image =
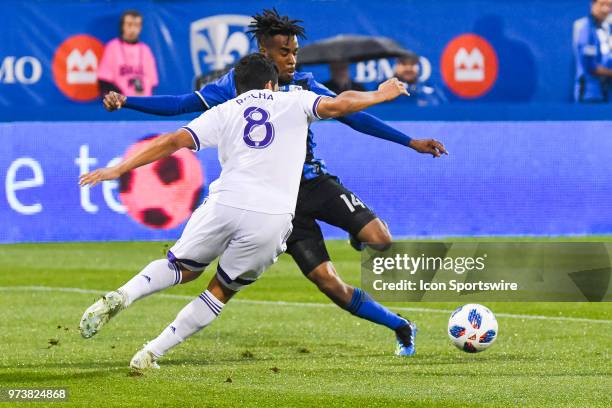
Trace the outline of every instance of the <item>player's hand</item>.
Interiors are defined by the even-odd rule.
[[[409,92],[408,92],[405,84],[396,78],[391,78],[379,85],[378,90],[381,94],[383,94],[386,101],[392,100],[403,94],[409,96]]]
[[[103,104],[106,110],[110,112],[120,109],[125,103],[127,98],[126,96],[113,91],[111,91],[104,96],[103,100]]]
[[[81,175],[79,179],[79,185],[82,187],[89,185],[93,187],[94,186],[99,183],[106,180],[112,180],[117,178],[121,175],[119,171],[116,167],[106,168],[98,169],[94,171]]]
[[[412,139],[409,144],[409,147],[420,153],[431,154],[434,158],[439,157],[444,154],[448,155],[448,152],[442,143],[434,139]]]

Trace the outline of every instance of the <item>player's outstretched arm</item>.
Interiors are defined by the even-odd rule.
[[[175,132],[164,134],[156,138],[144,148],[136,154],[114,166],[100,169],[85,174],[80,177],[79,182],[80,186],[95,185],[102,181],[115,179],[132,169],[151,163],[161,158],[169,156],[178,150],[185,147],[192,148],[196,147],[193,139],[190,133],[184,129],[180,129]]]
[[[392,100],[403,94],[409,95],[404,84],[395,78],[392,78],[381,84],[376,91],[369,92],[347,91],[343,92],[334,98],[322,98],[317,107],[317,113],[320,118],[333,118],[348,115],[363,110],[380,103]]]
[[[337,120],[349,126],[356,131],[406,146],[410,147],[419,153],[430,154],[434,157],[439,157],[443,154],[449,154],[442,143],[434,139],[413,139],[370,114],[365,112],[358,112],[349,115],[337,118]]]
[[[116,92],[110,92],[104,96],[103,101],[104,108],[110,112],[120,109],[123,107],[141,112],[164,116],[172,116],[185,113],[200,112],[208,109],[196,93],[181,95],[168,95],[144,97],[128,97]]]

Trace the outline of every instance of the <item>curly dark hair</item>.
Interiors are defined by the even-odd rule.
[[[261,44],[267,39],[279,34],[283,35],[296,36],[305,39],[305,29],[296,23],[304,22],[301,20],[293,19],[292,21],[288,16],[280,16],[276,9],[264,9],[261,14],[255,14],[247,32],[251,34],[256,38],[258,43]]]

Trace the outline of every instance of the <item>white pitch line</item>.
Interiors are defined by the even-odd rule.
[[[13,291],[61,292],[103,295],[109,291],[102,290],[62,287],[32,286],[8,286],[6,287],[0,287],[0,291],[8,292]],[[577,322],[589,323],[612,324],[612,320],[596,319],[556,316],[533,315],[500,313],[495,313],[496,316],[501,317],[519,319]],[[234,303],[295,307],[311,307],[318,308],[337,307],[333,304],[312,303],[298,302],[275,301],[240,299],[236,299],[231,302]],[[447,314],[453,312],[451,310],[411,307],[393,307],[394,310],[413,312]],[[192,300],[194,296],[185,295],[167,294],[155,294],[155,296],[165,298],[187,300]]]

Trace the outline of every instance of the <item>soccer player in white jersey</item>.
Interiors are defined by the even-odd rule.
[[[171,324],[156,338],[135,354],[130,363],[133,369],[158,368],[156,361],[169,350],[212,322],[231,298],[243,287],[254,282],[261,274],[285,249],[285,241],[290,234],[306,147],[307,128],[312,121],[347,115],[407,93],[404,85],[395,79],[383,83],[376,92],[347,91],[334,98],[321,96],[309,91],[277,92],[278,73],[272,62],[260,54],[251,54],[241,59],[235,67],[237,97],[209,110],[179,130],[159,137],[135,155],[113,167],[96,170],[80,177],[81,186],[94,185],[102,181],[118,178],[127,171],[170,155],[181,148],[196,150],[217,145],[222,169],[220,177],[210,185],[208,198],[194,213],[188,222],[181,237],[169,251],[167,259],[155,260],[119,289],[109,293],[86,310],[81,320],[80,329],[83,337],[90,338],[112,317],[138,299],[171,286],[197,278],[208,264],[219,256],[217,272],[204,292],[182,309]]]

